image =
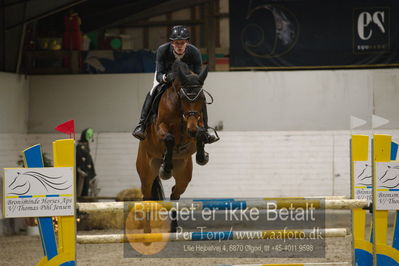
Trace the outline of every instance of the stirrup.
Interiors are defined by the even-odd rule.
[[[214,135],[209,134],[208,130],[206,132],[207,138],[205,142],[203,143],[207,144],[211,144],[220,140],[220,138],[217,133],[217,132],[214,128],[210,127],[207,128],[210,129],[212,129],[214,133]]]

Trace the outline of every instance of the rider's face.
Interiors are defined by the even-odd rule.
[[[188,40],[176,40],[172,41],[172,46],[176,54],[182,55],[184,53],[188,43]]]

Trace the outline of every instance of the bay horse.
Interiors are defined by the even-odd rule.
[[[208,72],[207,67],[198,75],[192,73],[187,65],[179,60],[176,60],[172,67],[175,79],[161,96],[155,120],[148,124],[146,131],[147,135],[145,139],[139,143],[138,153],[136,163],[136,168],[141,181],[141,188],[144,201],[153,200],[164,200],[161,182],[159,178],[166,180],[173,176],[175,180],[175,185],[170,196],[170,200],[178,200],[185,191],[192,177],[193,166],[192,155],[196,152],[196,160],[198,164],[203,165],[207,163],[209,159],[208,153],[204,151],[205,132],[202,111],[206,99],[202,88]],[[177,221],[174,219],[172,221],[171,231],[176,231]],[[144,226],[144,232],[148,234],[151,230],[148,224]],[[176,217],[175,211],[171,216]]]

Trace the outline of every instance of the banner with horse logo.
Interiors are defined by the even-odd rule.
[[[67,216],[74,215],[74,181],[73,183],[74,173],[72,167],[57,167],[55,168],[6,168],[4,182],[4,203],[3,210],[5,218],[20,217],[37,217],[60,216]]]

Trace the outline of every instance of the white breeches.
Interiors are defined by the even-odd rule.
[[[156,71],[154,75],[153,86],[150,92],[150,95],[152,95],[155,90],[155,89],[159,83],[156,79],[157,72]]]

